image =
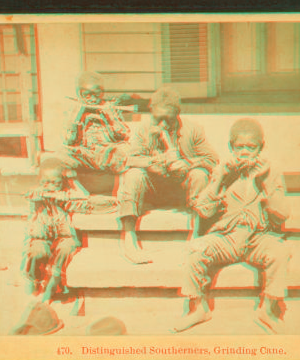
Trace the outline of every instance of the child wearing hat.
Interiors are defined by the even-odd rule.
[[[267,161],[261,158],[260,154],[264,144],[264,136],[263,131],[259,123],[252,119],[240,119],[231,127],[229,145],[233,157],[227,162],[217,167],[213,174],[212,180],[206,189],[199,195],[198,212],[204,217],[211,220],[211,226],[204,236],[197,238],[190,242],[184,284],[182,288],[182,294],[186,296],[188,310],[174,329],[176,332],[185,330],[197,324],[210,320],[212,316],[207,299],[211,279],[208,272],[216,266],[225,266],[233,263],[244,262],[262,269],[264,273],[264,285],[261,305],[257,312],[256,320],[267,332],[278,333],[282,331],[283,320],[276,316],[274,311],[279,302],[284,300],[286,288],[286,270],[290,255],[288,249],[283,240],[283,236],[280,232],[280,225],[287,219],[289,212],[285,199],[283,187],[280,174],[276,174]]]

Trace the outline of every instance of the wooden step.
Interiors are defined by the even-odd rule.
[[[89,247],[83,249],[74,257],[67,270],[67,286],[74,287],[105,288],[128,287],[158,287],[177,288],[182,286],[187,241],[175,241],[171,242],[163,241],[147,241],[143,242],[144,249],[151,254],[153,261],[151,264],[136,265],[131,263],[121,256],[120,245],[117,240],[92,238],[89,241]],[[243,263],[228,266],[221,270],[214,285],[214,288],[251,288],[259,286],[258,279],[258,271],[251,266]],[[288,286],[293,287],[300,287],[300,241],[289,240],[287,242],[291,249],[292,258],[289,265]]]
[[[184,231],[192,229],[191,222],[191,215],[186,212],[181,212],[174,210],[152,210],[141,217],[138,227],[139,231]],[[83,230],[121,230],[121,224],[118,218],[118,213],[113,213],[111,214],[102,214],[96,215],[92,214],[88,215],[82,214],[73,214],[73,223],[76,229]]]
[[[141,217],[138,226],[138,230],[143,231],[190,231],[193,227],[191,214],[187,212],[174,209],[168,210],[158,209],[156,210],[151,210]],[[121,224],[118,218],[118,213],[116,212],[109,214],[92,214],[88,215],[84,214],[74,214],[72,218],[75,228],[79,230],[91,231],[96,230],[100,231],[109,230],[121,230]],[[295,195],[293,196],[285,196],[291,209],[291,214],[283,226],[283,231],[292,232],[300,232],[300,197]]]

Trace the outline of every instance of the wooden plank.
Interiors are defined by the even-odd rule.
[[[0,137],[17,136],[27,136],[29,133],[29,125],[21,122],[19,123],[10,123],[0,124]],[[38,135],[36,136],[41,136],[42,134],[42,123],[38,122],[36,122],[32,125],[34,132]]]
[[[131,52],[136,52],[140,53],[145,52],[155,52],[156,50],[154,47],[153,34],[85,34],[85,52],[118,52],[122,53]]]
[[[86,54],[86,68],[90,71],[152,71],[156,70],[155,62],[155,58],[154,54],[128,54],[124,53],[122,54]],[[161,56],[158,53],[157,56]]]
[[[138,229],[140,231],[186,231],[191,229],[191,216],[185,212],[175,212],[171,210],[152,210],[142,217]],[[120,230],[120,225],[118,221],[117,213],[96,215],[94,214],[88,214],[90,215],[76,213],[73,217],[73,223],[76,229],[83,230]]]
[[[155,74],[146,74],[140,73],[142,74],[114,74],[103,76],[104,82],[104,86],[106,90],[143,90],[150,91],[148,90],[155,91]]]
[[[155,23],[138,22],[130,23],[118,23],[114,22],[116,23],[89,23],[83,24],[83,29],[85,33],[137,33],[141,33],[145,32],[147,33],[154,32],[155,30]]]

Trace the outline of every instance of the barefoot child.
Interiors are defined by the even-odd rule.
[[[41,164],[39,178],[39,187],[27,194],[27,198],[30,202],[30,215],[28,219],[27,234],[25,242],[25,249],[22,267],[27,277],[31,282],[31,290],[37,294],[43,293],[43,301],[50,300],[55,293],[58,285],[61,285],[67,266],[80,243],[77,238],[75,230],[71,225],[70,218],[68,213],[75,211],[87,212],[91,209],[85,195],[78,191],[70,189],[64,176],[64,169],[60,161],[56,159],[48,159]]]
[[[124,256],[133,263],[140,264],[152,262],[152,260],[140,246],[136,230],[139,217],[143,215],[146,196],[150,194],[153,199],[159,198],[169,205],[169,201],[180,200],[180,195],[184,200],[184,204],[193,214],[197,204],[197,196],[206,186],[211,173],[217,162],[217,156],[206,139],[201,125],[182,120],[180,114],[181,103],[179,94],[173,89],[169,87],[161,87],[152,95],[150,104],[151,118],[141,123],[131,141],[130,155],[127,162],[128,169],[120,175],[120,184],[118,192],[118,198],[120,205],[119,215],[123,226]],[[201,223],[197,213],[194,214],[197,223]],[[199,228],[194,225],[194,233],[198,233]]]
[[[235,122],[230,131],[230,146],[232,154],[231,160],[215,169],[213,180],[199,197],[199,203],[198,210],[202,217],[215,219],[206,235],[193,240],[189,245],[189,251],[187,263],[187,271],[181,293],[187,297],[188,311],[175,328],[175,331],[183,331],[197,324],[210,320],[212,316],[207,299],[208,288],[211,282],[209,271],[215,266],[223,266],[238,262],[244,262],[264,270],[265,280],[262,296],[263,301],[257,315],[257,319],[265,329],[274,333],[278,333],[283,322],[273,312],[275,304],[284,298],[286,287],[286,270],[289,257],[288,250],[279,234],[276,230],[288,216],[283,187],[279,176],[274,175],[268,163],[259,156],[264,144],[264,136],[260,124],[251,119],[242,119]]]

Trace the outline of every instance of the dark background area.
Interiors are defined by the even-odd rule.
[[[248,12],[252,13],[269,12],[296,12],[300,11],[300,4],[298,0],[241,0],[225,0],[221,1],[213,0],[156,0],[116,0],[112,1],[106,0],[97,1],[79,0],[67,0],[63,1],[53,0],[29,0],[25,1],[17,0],[0,0],[0,7],[1,13],[86,13],[147,13],[181,13],[196,12],[205,13],[210,12],[227,13]]]

